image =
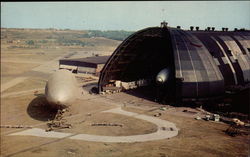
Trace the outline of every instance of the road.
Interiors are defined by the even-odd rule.
[[[175,124],[161,119],[145,115],[126,111],[122,110],[121,107],[120,107],[112,109],[101,112],[108,113],[112,113],[119,114],[147,121],[157,125],[158,128],[156,132],[148,134],[137,135],[125,136],[101,136],[99,135],[81,134],[66,133],[50,131],[52,132],[46,132],[45,130],[37,128],[34,128],[10,134],[9,136],[33,136],[51,138],[67,138],[77,140],[89,141],[98,142],[103,142],[124,143],[128,143],[139,142],[152,141],[166,139],[173,137],[178,135],[178,130],[175,125]]]
[[[22,82],[26,79],[28,78],[26,77],[18,77],[14,79],[13,79],[8,82],[4,84],[1,84],[1,92],[2,92],[9,88],[18,84]]]

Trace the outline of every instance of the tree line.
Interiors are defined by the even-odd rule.
[[[88,30],[88,33],[82,35],[82,37],[86,38],[97,37],[103,37],[115,40],[118,40],[123,41],[125,39],[134,32],[130,31],[126,31],[122,30],[118,31],[108,31],[92,30]]]

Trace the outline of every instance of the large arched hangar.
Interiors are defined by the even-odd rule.
[[[245,88],[250,81],[250,31],[242,30],[229,31],[225,29],[222,31],[208,30],[192,30],[186,31],[179,28],[164,27],[152,27],[141,30],[131,35],[119,45],[107,62],[101,73],[99,81],[99,92],[115,92],[143,86],[154,86],[163,93],[173,98],[208,98],[222,95],[225,91],[234,89]]]

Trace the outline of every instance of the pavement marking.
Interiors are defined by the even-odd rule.
[[[25,60],[21,60],[7,59],[2,59],[1,62],[4,63],[25,63],[38,64],[43,64],[45,63],[41,61],[37,61]]]
[[[141,142],[158,140],[167,139],[178,135],[178,130],[180,130],[176,128],[175,124],[170,122],[153,117],[136,113],[125,111],[120,108],[122,107],[120,107],[112,109],[101,112],[107,112],[129,116],[139,119],[145,120],[155,124],[158,126],[158,130],[156,132],[148,134],[137,135],[125,136],[104,136],[96,135],[84,134],[80,134],[74,135],[71,133],[53,132],[55,131],[47,132],[42,129],[36,128],[25,130],[23,131],[10,134],[7,136],[20,135],[35,136],[39,137],[60,138],[64,138],[69,136],[69,139],[80,140],[88,141],[101,142],[113,142],[126,143]]]
[[[24,80],[28,78],[26,77],[18,77],[14,79],[13,79],[8,82],[4,84],[1,84],[1,92],[2,92],[7,89],[13,86],[14,86],[19,83],[24,81]]]
[[[71,133],[65,133],[50,131],[51,132],[46,132],[45,130],[38,128],[34,128],[26,130],[19,132],[10,134],[13,135],[22,135],[26,136],[24,135],[35,136],[41,137],[56,138],[66,138],[64,137],[70,136],[73,134]]]

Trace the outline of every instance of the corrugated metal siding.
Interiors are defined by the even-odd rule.
[[[223,78],[217,66],[212,57],[204,45],[200,41],[199,39],[191,34],[181,30],[175,29],[170,29],[170,33],[172,38],[173,51],[175,58],[176,78],[183,78],[182,91],[181,95],[184,97],[202,97],[215,95],[223,92],[224,88],[224,83]]]
[[[220,69],[222,73],[223,71],[227,74],[223,77],[227,80],[231,79],[229,80],[231,81],[226,81],[230,83],[227,85],[233,85],[238,84],[238,80],[237,75],[235,69],[235,68],[231,62],[229,58],[234,56],[230,55],[228,57],[228,55],[224,49],[223,48],[221,44],[216,38],[212,37],[211,36],[212,41],[213,39],[219,48],[221,53],[222,51],[223,55],[222,57],[221,55],[222,62],[223,60],[222,68]],[[226,67],[228,64],[229,68],[229,69]],[[233,75],[230,75],[231,74]],[[230,77],[227,77],[228,76]]]
[[[250,68],[250,60],[248,51],[248,47],[250,40],[248,40],[248,36],[245,35],[250,33],[248,32],[215,32],[193,31],[192,34],[198,37],[201,41],[208,49],[210,53],[213,57],[217,58],[219,63],[218,66],[222,75],[223,75],[225,82],[225,86],[236,85],[243,85],[247,82],[249,82]]]
[[[225,85],[229,85],[235,82],[231,78],[233,77],[233,73],[231,73],[230,66],[227,64],[225,64],[225,56],[222,50],[221,49],[220,45],[218,45],[216,40],[211,36],[206,35],[205,37],[203,34],[194,34],[203,44],[207,49],[214,59],[224,79],[224,81]]]
[[[78,72],[81,73],[88,73],[95,74],[96,72],[96,68],[86,67],[78,67]]]
[[[236,36],[232,36],[240,43],[241,47],[245,50],[245,54],[249,57],[247,58],[250,59],[250,40],[245,39],[248,37]]]
[[[193,43],[193,41],[195,45],[201,45],[199,46],[195,46],[192,44],[189,45],[191,46],[198,55],[199,57],[199,62],[201,62],[201,65],[197,65],[196,68],[202,75],[200,77],[202,78],[199,84],[200,84],[200,92],[199,92],[201,96],[207,95],[208,96],[216,95],[222,93],[224,90],[224,79],[218,68],[211,55],[207,49],[197,37],[187,33],[189,35],[189,39],[190,43]],[[208,91],[210,92],[205,92]]]
[[[244,79],[244,81],[250,81],[250,63],[248,59],[248,56],[242,52],[235,41],[229,36],[219,36],[219,38],[221,38],[223,40],[227,47],[230,52],[231,50],[231,54],[232,54],[234,59],[237,60],[241,70],[242,70]]]
[[[63,64],[58,67],[61,69],[67,69],[76,70],[77,68],[77,66],[67,65],[63,65]]]

